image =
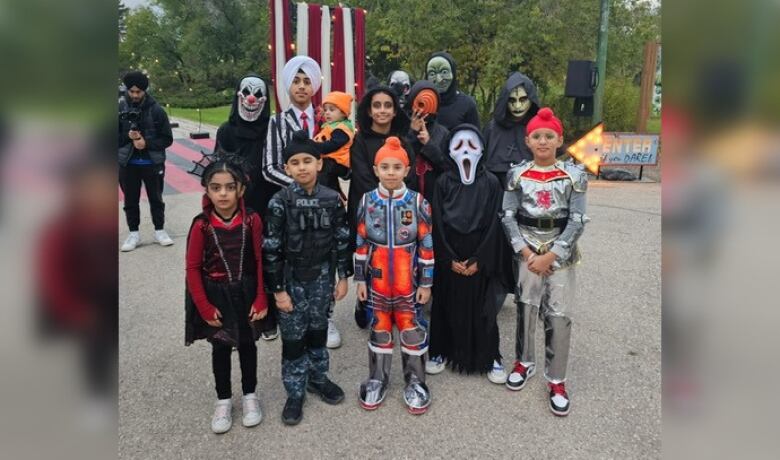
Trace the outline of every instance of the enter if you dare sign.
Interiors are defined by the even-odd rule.
[[[602,138],[600,165],[656,165],[658,160],[657,156],[659,143],[659,136],[655,135],[628,133],[604,132]]]

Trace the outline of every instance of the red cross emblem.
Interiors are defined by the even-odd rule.
[[[536,191],[536,200],[538,206],[544,209],[549,209],[552,204],[552,196],[551,191],[547,190]]]

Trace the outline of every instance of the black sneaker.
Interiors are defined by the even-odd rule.
[[[289,425],[297,425],[302,420],[303,414],[302,408],[303,404],[303,398],[296,398],[288,397],[282,413],[282,420],[284,424]]]
[[[329,404],[337,404],[343,401],[345,396],[343,390],[337,385],[328,379],[327,379],[322,383],[317,384],[311,381],[308,382],[307,387],[307,391],[319,395],[323,401]]]

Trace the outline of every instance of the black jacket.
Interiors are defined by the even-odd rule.
[[[430,138],[428,143],[424,145],[418,140],[419,131],[415,131],[410,127],[406,136],[406,141],[412,148],[417,159],[412,165],[412,170],[416,172],[418,186],[416,190],[421,192],[426,200],[433,206],[434,187],[437,179],[441,173],[449,169],[452,163],[449,157],[449,149],[448,144],[449,130],[439,123],[436,114],[431,114],[425,119]],[[434,85],[425,79],[414,84],[409,93],[409,101],[413,101],[417,94],[424,89],[430,89],[436,91]],[[424,167],[420,160],[426,160],[427,165],[434,168],[422,173]]]
[[[518,164],[522,161],[530,160],[534,157],[525,142],[525,128],[528,121],[538,112],[540,105],[536,88],[533,82],[526,76],[518,72],[514,72],[510,75],[500,93],[495,106],[493,116],[483,133],[485,141],[485,166],[487,170],[493,172],[502,179],[513,164]],[[508,113],[507,107],[510,92],[520,86],[524,88],[532,104],[530,109],[521,120],[514,120]]]
[[[417,179],[414,171],[415,157],[413,148],[403,140],[409,127],[407,118],[401,109],[396,96],[389,88],[381,86],[373,89],[365,94],[358,107],[356,115],[358,130],[350,150],[350,164],[352,171],[348,199],[348,208],[347,212],[351,236],[350,241],[351,248],[354,250],[356,234],[356,214],[358,205],[363,195],[376,188],[379,182],[373,171],[374,160],[376,153],[383,145],[387,137],[396,136],[400,138],[403,146],[409,155],[411,168],[405,180],[406,186],[413,190],[417,190]],[[372,122],[369,112],[372,97],[379,91],[390,95],[396,108],[396,116],[393,120],[389,134],[375,133],[371,128]]]
[[[148,92],[138,107],[133,106],[126,96],[119,100],[118,147],[118,161],[121,166],[126,166],[132,157],[137,157],[151,160],[156,166],[165,163],[166,155],[165,151],[173,142],[173,136],[168,117],[166,113]],[[135,110],[140,110],[140,114],[138,124],[141,132],[146,142],[146,148],[140,151],[134,148],[133,144],[128,135],[131,125],[130,117],[121,114],[127,114]]]
[[[450,86],[446,92],[440,95],[440,103],[438,117],[438,122],[443,126],[449,130],[461,124],[467,123],[475,126],[480,127],[479,114],[474,98],[459,91],[458,87],[457,70],[456,63],[450,54],[445,52],[437,52],[432,54],[426,63],[426,69],[429,61],[435,57],[442,57],[448,60],[452,69],[453,79]]]

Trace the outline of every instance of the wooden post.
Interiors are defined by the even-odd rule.
[[[654,41],[646,42],[644,49],[644,64],[641,77],[640,102],[637,117],[636,133],[647,133],[647,123],[652,105],[656,72],[658,43]]]

